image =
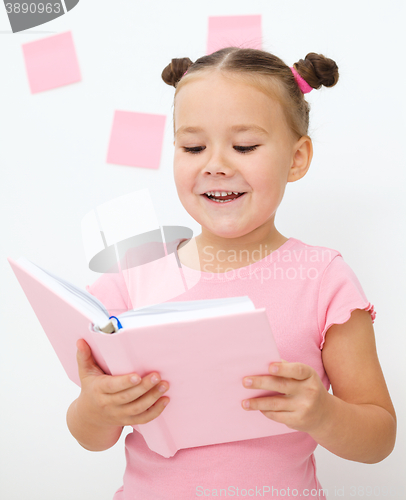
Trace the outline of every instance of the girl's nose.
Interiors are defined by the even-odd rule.
[[[216,167],[214,166],[210,166],[212,167],[206,167],[204,170],[205,173],[208,173],[212,175],[227,175],[227,169],[220,166]]]
[[[228,175],[232,174],[233,170],[231,166],[228,163],[225,158],[223,158],[220,154],[216,154],[211,156],[204,168],[204,173],[208,173],[212,175]]]

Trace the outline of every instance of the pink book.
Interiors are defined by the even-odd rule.
[[[108,312],[97,299],[87,292],[22,258],[15,260],[7,258],[35,313],[70,379],[80,386],[76,361],[76,341],[82,337],[89,345],[96,361],[106,374],[117,375],[136,372],[142,377],[153,371],[158,371],[162,379],[169,381],[170,387],[165,394],[170,398],[170,402],[159,417],[145,424],[134,426],[143,436],[150,449],[165,457],[171,457],[180,449],[270,436],[294,431],[283,424],[268,419],[261,412],[245,411],[240,403],[244,399],[272,394],[267,391],[243,388],[242,380],[245,375],[268,374],[269,363],[280,359],[265,309],[256,309],[248,297],[164,303],[129,311],[118,316],[121,328],[117,329],[117,321],[109,318]]]

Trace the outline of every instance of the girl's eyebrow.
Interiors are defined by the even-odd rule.
[[[265,135],[269,135],[267,131],[263,128],[257,125],[253,124],[248,124],[246,125],[236,125],[232,126],[229,130],[233,132],[242,132],[251,131]],[[179,137],[183,135],[204,132],[204,129],[200,127],[196,127],[188,126],[190,127],[182,126],[175,132],[175,137]]]

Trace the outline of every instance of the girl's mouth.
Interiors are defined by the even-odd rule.
[[[227,193],[221,192],[223,193],[217,192],[208,192],[203,194],[204,197],[210,201],[217,204],[228,204],[233,202],[247,193],[244,192],[240,193],[231,192],[233,193]]]

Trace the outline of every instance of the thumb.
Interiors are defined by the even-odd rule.
[[[81,380],[87,376],[93,376],[104,375],[104,373],[96,363],[93,356],[90,348],[88,344],[83,339],[79,339],[76,344],[78,349],[77,354],[77,360],[78,366],[79,376]]]

